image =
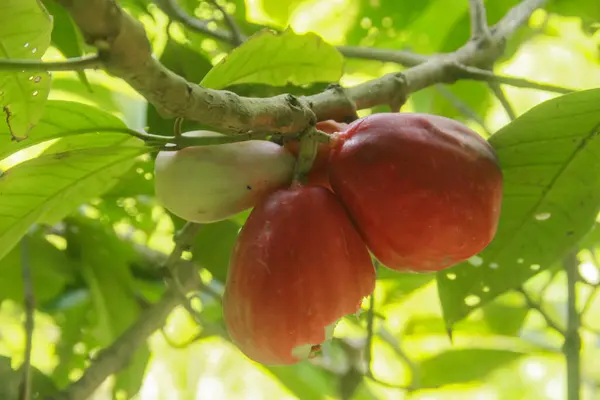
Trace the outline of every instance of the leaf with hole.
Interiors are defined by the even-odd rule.
[[[0,58],[9,59],[40,59],[50,44],[52,25],[52,18],[40,2],[35,0],[3,0],[0,4]],[[14,136],[21,138],[27,136],[29,129],[36,124],[42,115],[50,87],[50,76],[47,72],[0,71],[0,109],[3,115],[3,120],[7,120]],[[4,121],[0,125],[7,125]]]
[[[266,30],[256,34],[243,44],[234,50],[225,58],[211,69],[201,82],[202,86],[215,89],[221,89],[235,84],[250,83],[259,83],[277,86],[283,86],[287,84],[301,85],[319,82],[336,82],[341,78],[343,70],[343,57],[335,48],[313,33],[298,35],[289,29],[279,35]]]
[[[31,130],[28,139],[18,142],[11,141],[9,131],[6,125],[0,124],[0,159],[4,158],[21,150],[50,140],[78,135],[87,134],[87,144],[83,147],[97,147],[111,145],[120,140],[128,138],[125,134],[120,134],[116,132],[104,132],[98,133],[98,128],[108,128],[121,129],[127,127],[120,119],[96,107],[76,102],[57,100],[48,100],[44,114],[37,125]]]
[[[437,274],[438,288],[446,324],[450,326],[465,317],[474,309],[483,305],[508,290],[517,287],[536,274],[550,267],[585,235],[593,225],[600,206],[600,88],[561,96],[538,105],[493,135],[489,141],[497,152],[504,175],[504,195],[498,231],[492,243],[483,251],[466,262]]]

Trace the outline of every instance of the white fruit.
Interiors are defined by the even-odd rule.
[[[252,140],[242,142],[214,145],[188,147],[177,151],[160,151],[155,159],[155,191],[157,198],[162,205],[176,215],[186,220],[199,223],[208,223],[223,220],[254,206],[258,199],[271,191],[287,185],[291,182],[295,160],[291,153],[284,148],[272,142],[259,140]],[[218,133],[207,131],[191,131],[183,136],[223,136]]]

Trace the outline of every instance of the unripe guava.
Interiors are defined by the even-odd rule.
[[[407,113],[378,113],[355,121],[334,138],[329,161],[329,177],[332,188],[345,205],[369,248],[382,264],[394,270],[422,272],[438,271],[470,258],[485,248],[495,236],[500,214],[503,183],[502,174],[495,152],[486,140],[461,123],[441,116]]]
[[[370,254],[340,202],[330,190],[320,186],[295,186],[289,189],[281,189],[267,196],[255,206],[240,233],[231,255],[223,302],[224,319],[231,338],[241,351],[254,361],[266,364],[293,364],[309,357],[313,349],[331,337],[336,322],[343,316],[357,312],[363,299],[373,291],[376,277]]]
[[[213,145],[187,147],[176,151],[160,151],[155,159],[155,191],[157,198],[162,205],[174,214],[186,220],[198,223],[209,223],[223,220],[251,207],[264,195],[291,182],[295,160],[291,153],[281,146],[268,141],[250,140],[250,141]],[[207,131],[193,131],[183,134],[187,136],[223,136],[218,133]]]

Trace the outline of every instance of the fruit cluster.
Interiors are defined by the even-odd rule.
[[[358,311],[364,298],[373,292],[376,276],[371,254],[386,268],[406,272],[433,272],[447,268],[471,257],[485,248],[495,235],[500,212],[502,192],[502,175],[495,153],[487,141],[457,121],[434,115],[410,113],[379,113],[345,124],[329,121],[320,122],[316,127],[332,136],[329,144],[319,144],[318,154],[305,183],[291,180],[299,145],[294,141],[281,146],[266,140],[185,148],[179,151],[161,151],[156,160],[155,179],[157,198],[173,213],[187,220],[204,223],[225,219],[242,210],[253,208],[233,248],[224,295],[224,319],[233,342],[251,359],[266,364],[291,364],[311,356],[331,336],[336,322],[344,316]],[[208,132],[195,132],[191,135],[216,135]]]

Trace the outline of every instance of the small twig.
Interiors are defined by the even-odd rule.
[[[102,350],[80,379],[72,383],[57,396],[49,397],[45,400],[85,400],[111,375],[119,371],[126,366],[137,350],[151,334],[164,325],[166,319],[173,309],[180,305],[182,296],[179,288],[168,287],[161,300],[142,312],[137,321],[108,347]],[[177,281],[182,283],[184,292],[191,291],[201,285],[196,267],[191,263],[181,263],[178,268],[174,268],[174,264],[180,260],[182,252],[189,247],[195,236],[197,226],[191,226],[186,229],[182,229],[175,239],[176,243],[175,247],[169,256],[164,266],[169,270],[176,270],[177,276]]]
[[[241,31],[239,27],[233,17],[228,13],[226,11],[222,6],[220,6],[216,0],[208,0],[211,4],[220,11],[224,18],[226,24],[231,32],[232,36],[232,42],[235,46],[239,46],[246,40],[245,36]]]
[[[524,0],[509,10],[502,20],[502,24],[498,24],[493,27],[493,36],[504,37],[506,41],[511,38],[518,28],[526,24],[533,12],[547,3],[547,0]]]
[[[154,3],[166,14],[172,19],[181,23],[187,27],[195,31],[218,39],[233,44],[234,37],[231,33],[224,29],[219,28],[213,29],[209,28],[209,21],[202,20],[189,15],[177,2],[177,0],[155,0]]]
[[[435,87],[438,92],[445,98],[462,114],[466,117],[474,121],[489,135],[490,133],[489,129],[486,127],[485,122],[471,107],[446,87],[440,84],[435,85]]]
[[[337,46],[336,48],[340,53],[346,57],[385,62],[392,62],[407,67],[415,66],[423,63],[428,60],[433,56],[428,56],[408,51],[389,49],[363,47],[349,46]]]
[[[0,70],[17,71],[77,71],[89,69],[97,69],[102,67],[103,65],[102,61],[98,55],[88,55],[90,56],[85,56],[58,61],[47,61],[20,59],[8,59],[0,58]]]
[[[580,325],[580,316],[577,307],[577,292],[576,288],[579,262],[576,250],[564,258],[563,264],[567,277],[567,326],[563,348],[563,352],[566,360],[567,380],[567,400],[580,400],[580,395],[581,378],[580,363],[581,338],[579,333]]]
[[[600,329],[592,327],[589,326],[583,323],[581,324],[581,328],[585,330],[598,336],[600,336]]]
[[[566,94],[574,92],[576,90],[555,85],[536,82],[521,78],[501,75],[497,75],[490,71],[470,66],[460,65],[456,64],[454,67],[460,77],[470,79],[488,82],[492,82],[504,84],[521,88],[525,88],[557,93]]]
[[[390,345],[394,351],[409,369],[411,373],[411,384],[408,386],[414,390],[418,390],[421,386],[421,378],[419,368],[403,349],[400,344],[396,339],[385,327],[381,327],[379,331],[379,335],[381,339]]]
[[[482,0],[469,0],[470,28],[471,26],[471,37],[472,39],[488,41],[491,37],[489,28],[487,22],[487,16],[485,6]]]
[[[511,121],[516,119],[517,115],[505,94],[503,90],[498,82],[488,82],[488,85],[497,99],[498,99]]]
[[[550,317],[543,308],[541,304],[537,302],[529,295],[525,289],[521,287],[521,288],[517,289],[516,291],[522,294],[526,302],[527,306],[531,309],[538,311],[545,321],[548,326],[560,334],[564,336],[565,332],[563,328]]]
[[[25,317],[24,328],[26,336],[24,359],[22,366],[22,378],[19,398],[22,400],[30,400],[31,396],[31,357],[33,345],[34,318],[35,304],[35,297],[32,279],[28,245],[29,237],[27,234],[21,240],[21,266],[25,311]]]
[[[209,337],[203,332],[198,333],[191,338],[181,343],[177,343],[171,338],[169,336],[166,332],[163,325],[160,330],[161,335],[167,344],[171,347],[175,349],[183,349],[188,347],[192,344],[199,340]]]
[[[405,390],[403,391],[411,392],[417,390],[418,388],[413,387],[409,385],[402,385],[389,383],[381,380],[370,374],[366,374],[365,377],[378,384],[386,387],[392,389]]]
[[[199,312],[193,309],[191,302],[192,299],[187,297],[187,292],[179,278],[178,271],[182,254],[190,248],[202,225],[190,222],[187,222],[180,231],[175,234],[175,247],[165,262],[163,267],[170,273],[166,281],[167,285],[172,288],[180,298],[182,305],[194,319],[199,324],[203,323],[199,315]]]
[[[548,289],[558,274],[559,270],[557,269],[553,269],[549,271],[551,274],[549,278],[541,288],[539,291],[539,297],[540,299],[544,299],[545,294]]]
[[[598,292],[599,287],[598,286],[594,286],[589,296],[588,296],[584,305],[579,313],[580,317],[584,317],[583,316],[588,310],[592,304]]]
[[[181,127],[182,129],[183,118],[177,117],[174,122],[174,124],[173,133],[175,138],[179,138],[182,136],[182,132]]]

